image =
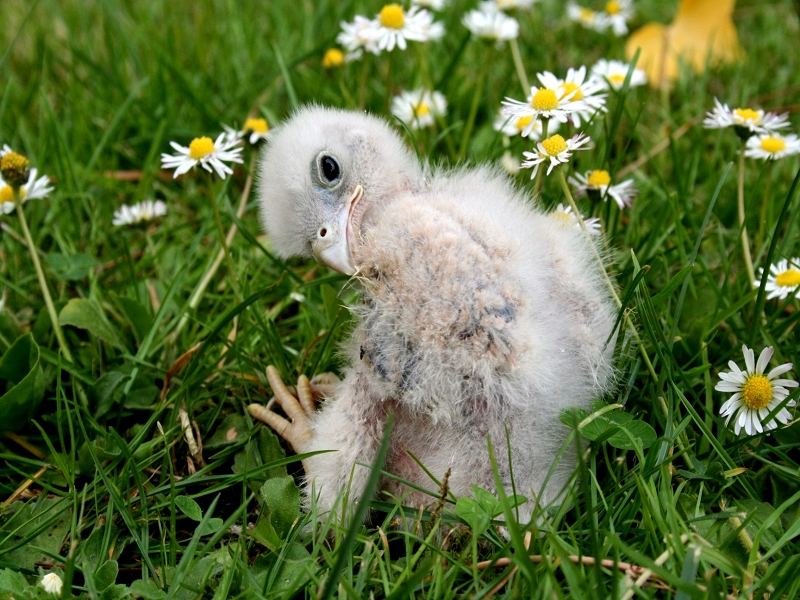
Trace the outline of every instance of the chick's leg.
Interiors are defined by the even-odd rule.
[[[314,393],[328,383],[333,390],[335,377],[326,375],[323,383],[316,378],[311,382],[303,375],[298,380],[296,396],[286,387],[276,369],[270,366],[267,370],[267,376],[277,402],[286,414],[286,418],[259,404],[250,404],[247,409],[253,417],[267,424],[289,443],[296,453],[323,451],[302,461],[306,475],[304,488],[306,505],[310,505],[311,495],[316,496],[316,505],[321,516],[333,510],[343,493],[348,495],[348,513],[353,510],[362,493],[370,471],[357,463],[371,464],[376,448],[376,439],[353,409],[354,392],[345,386],[340,397],[327,400],[319,411],[315,410]]]

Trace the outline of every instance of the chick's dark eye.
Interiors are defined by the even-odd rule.
[[[320,162],[322,174],[326,181],[332,183],[338,180],[340,176],[340,168],[338,162],[332,157],[327,155],[321,156]]]

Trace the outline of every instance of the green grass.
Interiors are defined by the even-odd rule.
[[[454,164],[463,145],[466,163],[497,161],[504,150],[491,124],[503,95],[521,95],[509,50],[468,41],[460,17],[469,2],[456,0],[442,18],[449,32],[443,41],[323,72],[320,55],[334,40],[340,20],[378,10],[380,2],[334,1],[209,2],[5,0],[0,8],[0,141],[9,144],[55,181],[55,193],[24,208],[58,311],[70,302],[74,315],[64,329],[73,365],[60,352],[16,214],[0,217],[1,352],[15,355],[18,380],[35,361],[21,412],[0,409],[0,597],[32,597],[41,574],[54,570],[65,578],[65,596],[148,598],[311,597],[598,597],[664,596],[663,587],[679,598],[798,596],[800,559],[800,426],[789,426],[769,436],[735,437],[717,415],[725,396],[712,388],[730,358],[742,364],[740,346],[775,346],[774,364],[799,361],[797,299],[765,302],[746,277],[736,217],[737,136],[703,129],[699,120],[716,95],[727,103],[797,109],[798,17],[791,2],[739,1],[736,16],[746,57],[736,65],[699,76],[685,73],[669,95],[642,88],[611,99],[609,115],[588,127],[596,149],[576,155],[575,169],[603,166],[616,173],[664,143],[664,150],[632,170],[640,195],[631,210],[583,201],[581,209],[604,219],[610,268],[639,335],[620,335],[617,390],[604,400],[634,417],[622,430],[656,433],[652,445],[620,440],[618,409],[596,418],[566,503],[542,512],[525,559],[524,529],[510,522],[508,542],[479,515],[511,510],[508,501],[461,504],[458,517],[450,500],[415,523],[416,510],[399,526],[400,505],[379,496],[370,526],[328,527],[300,511],[294,478],[300,466],[267,428],[250,420],[244,407],[268,398],[264,366],[274,363],[287,378],[339,369],[336,344],[347,335],[350,317],[342,305],[357,297],[344,278],[307,262],[277,260],[260,232],[255,195],[241,197],[254,169],[251,148],[233,178],[223,183],[198,172],[175,181],[160,172],[159,157],[172,139],[184,143],[260,112],[275,125],[303,102],[385,111],[392,92],[433,81],[449,100],[449,115],[438,127],[408,139],[435,163]],[[755,268],[800,253],[800,202],[789,192],[799,163],[795,156],[772,164],[747,160],[744,187]],[[623,40],[583,31],[562,18],[558,2],[548,1],[523,20],[522,55],[529,75],[622,56]],[[111,228],[114,208],[153,196],[167,201],[170,214],[158,225],[136,229]],[[239,225],[229,253],[193,311],[188,302],[221,248],[215,201],[223,230]],[[619,569],[569,559],[573,555],[633,563],[656,575],[639,586]],[[671,17],[673,6],[642,1],[634,25]],[[202,458],[190,455],[179,417],[184,408],[203,443]],[[464,135],[481,65],[493,60],[476,106],[475,128]],[[556,177],[545,179],[538,203],[547,208],[564,200]],[[528,145],[514,139],[510,150],[518,156]],[[475,560],[500,560],[499,565],[478,569]],[[532,193],[533,185],[523,172],[518,182]]]

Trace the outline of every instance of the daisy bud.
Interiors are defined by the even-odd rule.
[[[6,183],[12,188],[17,189],[27,182],[29,175],[29,160],[24,156],[15,152],[11,151],[4,154],[0,160],[0,174]]]
[[[325,53],[322,59],[322,66],[326,69],[331,69],[341,67],[345,62],[345,55],[339,48],[329,48]]]

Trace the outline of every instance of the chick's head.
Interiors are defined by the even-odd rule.
[[[346,274],[353,274],[356,270],[351,251],[368,225],[369,213],[380,208],[400,193],[417,189],[423,178],[421,167],[396,133],[383,120],[364,114],[312,106],[303,108],[272,132],[261,160],[259,191],[262,220],[276,252],[282,256],[314,256],[319,262]]]

